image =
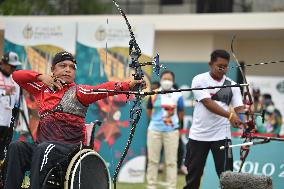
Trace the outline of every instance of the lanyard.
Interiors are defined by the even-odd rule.
[[[1,75],[1,79],[0,82],[1,80],[3,84],[0,84],[0,88],[3,88],[5,90],[9,88],[12,88],[14,86],[10,85],[6,85],[5,79],[2,73],[0,75]],[[7,95],[8,98],[9,96],[9,105],[11,108],[12,104],[11,95]]]

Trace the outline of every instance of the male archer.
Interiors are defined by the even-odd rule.
[[[16,69],[16,67],[22,65],[19,61],[18,55],[14,52],[8,52],[3,55],[3,56],[0,61],[0,161],[4,160],[5,155],[4,151],[6,147],[7,143],[7,139],[9,138],[9,130],[10,122],[12,115],[12,110],[18,101],[20,93],[20,89],[16,82],[12,79],[12,74]]]
[[[209,151],[210,149],[214,159],[215,167],[218,177],[224,171],[229,170],[233,170],[233,158],[231,149],[224,150],[220,150],[220,146],[225,146],[229,143],[231,143],[231,131],[230,126],[239,127],[242,123],[237,114],[244,111],[241,92],[239,87],[234,87],[232,88],[212,89],[193,91],[196,102],[193,115],[193,122],[191,128],[190,127],[189,140],[187,146],[187,152],[185,162],[186,167],[187,165],[188,174],[186,177],[186,185],[183,189],[199,189],[200,181]],[[209,63],[210,71],[195,76],[192,81],[192,88],[228,85],[237,84],[225,75],[227,73],[230,57],[229,53],[224,50],[216,50],[211,53],[211,59]],[[229,105],[233,107],[233,111],[230,111]]]
[[[33,71],[21,70],[13,73],[13,78],[19,85],[30,93],[37,101],[39,108],[40,121],[37,131],[37,138],[35,144],[24,142],[12,142],[9,146],[8,152],[7,175],[5,185],[5,189],[15,189],[20,188],[24,176],[24,172],[30,170],[31,174],[31,189],[39,189],[48,171],[60,161],[64,160],[68,154],[82,142],[84,141],[85,136],[84,132],[85,118],[89,105],[99,100],[116,94],[115,93],[97,92],[93,91],[97,89],[104,89],[122,91],[126,91],[131,89],[141,81],[117,82],[108,82],[97,86],[79,85],[74,82],[76,71],[76,61],[72,54],[65,52],[59,52],[54,57],[51,68],[52,76],[38,73]]]

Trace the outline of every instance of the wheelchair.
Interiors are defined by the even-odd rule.
[[[101,124],[101,122],[97,121],[90,124],[91,130],[90,140],[87,140],[87,145],[80,149],[80,148],[74,152],[70,154],[69,162],[58,163],[57,165],[50,169],[45,178],[41,189],[111,189],[111,180],[109,172],[106,163],[102,157],[96,152],[92,148],[94,140],[95,126]],[[88,134],[88,127],[87,132]]]

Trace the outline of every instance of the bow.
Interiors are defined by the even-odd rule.
[[[246,119],[244,125],[244,129],[241,137],[244,138],[244,143],[251,142],[252,142],[253,137],[253,133],[254,133],[256,128],[254,118],[255,120],[255,115],[252,109],[253,102],[251,93],[248,85],[244,86],[243,95],[243,101],[245,108],[245,112],[244,112]],[[243,68],[239,62],[239,61],[236,56],[234,50],[234,40],[235,42],[236,35],[232,37],[231,46],[231,52],[237,66],[238,67],[242,77],[243,81],[243,84],[248,84],[246,77],[244,73]],[[250,150],[248,146],[241,146],[240,151],[240,157],[241,163],[239,171],[240,172],[248,155]]]
[[[243,132],[241,136],[244,140],[243,143],[239,144],[231,145],[226,144],[226,146],[222,146],[221,145],[220,150],[222,150],[235,147],[240,147],[240,156],[241,164],[238,172],[241,172],[242,168],[250,150],[250,146],[254,145],[267,143],[271,141],[280,141],[284,142],[284,138],[270,137],[255,136],[256,129],[255,118],[257,116],[261,116],[262,118],[263,123],[264,121],[264,117],[265,111],[263,110],[260,114],[259,112],[255,112],[252,108],[253,102],[249,87],[247,80],[243,71],[244,66],[254,66],[271,64],[278,63],[283,63],[284,61],[280,60],[281,61],[276,61],[257,63],[255,64],[241,65],[235,55],[233,45],[235,39],[235,35],[231,42],[231,52],[234,58],[237,65],[238,66],[230,67],[233,68],[238,67],[242,76],[243,82],[242,86],[244,87],[243,96],[243,102],[245,107],[245,111],[238,114],[244,114],[245,118]],[[261,139],[261,141],[253,141],[253,139]]]
[[[139,60],[140,55],[141,57],[141,50],[137,42],[131,26],[124,12],[120,7],[116,0],[113,0],[114,5],[116,6],[122,17],[123,17],[125,21],[130,34],[129,49],[130,62],[129,67],[133,69],[134,71],[135,72],[131,75],[134,77],[134,80],[142,80],[142,82],[136,85],[133,90],[139,92],[141,92],[144,85],[145,85],[144,74],[142,68],[144,66],[148,66],[153,65],[154,67],[154,72],[159,76],[159,72],[162,67],[163,66],[159,64],[159,56],[158,54],[155,56],[153,61],[149,62],[140,63]],[[136,127],[140,119],[142,111],[142,100],[144,96],[145,95],[134,94],[135,98],[133,102],[133,104],[130,111],[130,120],[131,128],[127,143],[125,147],[122,155],[116,167],[115,172],[113,178],[114,189],[116,189],[116,184],[119,171],[126,156],[134,135]],[[130,94],[129,92],[128,95]]]
[[[280,63],[284,62],[284,61],[275,61],[259,63],[254,64],[242,65],[239,62],[234,52],[233,44],[236,37],[237,36],[233,36],[231,43],[231,50],[232,56],[233,56],[242,76],[243,81],[244,85],[243,98],[243,102],[245,107],[245,111],[240,114],[244,114],[245,116],[244,128],[241,137],[244,138],[243,144],[232,145],[229,147],[240,146],[240,156],[241,164],[238,172],[241,172],[242,168],[247,157],[250,151],[250,147],[251,145],[262,144],[270,142],[271,140],[280,141],[284,141],[284,139],[275,137],[267,137],[255,136],[256,129],[256,125],[255,120],[256,116],[261,116],[262,118],[263,123],[264,121],[264,116],[265,112],[263,109],[262,113],[254,112],[253,108],[253,100],[246,77],[243,70],[244,66],[253,66],[264,65],[269,64]],[[262,141],[253,141],[253,139],[262,139]]]

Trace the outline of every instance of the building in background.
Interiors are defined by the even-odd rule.
[[[271,1],[263,0],[120,0],[119,2],[122,8],[129,14],[183,14],[206,13],[237,12],[284,12],[284,1],[280,0],[269,0]],[[99,0],[104,6],[111,4],[111,0]],[[114,8],[112,9],[108,9],[109,13],[116,13],[116,9]]]

